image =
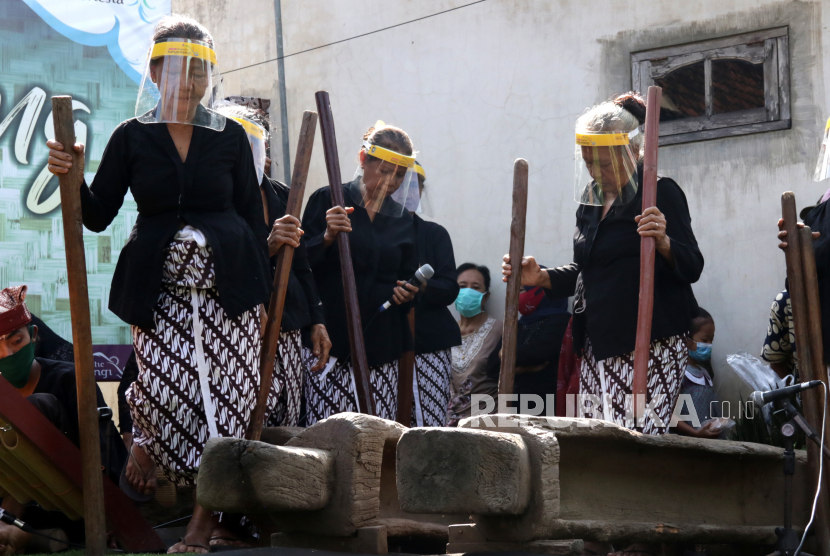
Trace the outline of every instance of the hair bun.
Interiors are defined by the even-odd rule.
[[[642,96],[638,92],[633,91],[619,95],[612,100],[612,102],[626,110],[636,117],[640,125],[645,124],[646,112],[646,105]]]

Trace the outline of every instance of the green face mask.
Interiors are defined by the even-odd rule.
[[[35,358],[35,342],[30,340],[30,343],[23,347],[11,356],[0,359],[0,373],[14,387],[18,389],[23,388],[27,383],[30,377],[32,364]],[[29,327],[30,338],[32,333],[32,327]]]

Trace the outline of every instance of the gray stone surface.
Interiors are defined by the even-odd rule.
[[[523,513],[530,499],[531,471],[528,449],[523,439],[517,435],[485,431],[432,428],[406,430],[398,444],[397,455],[397,485],[401,509],[413,513],[468,513],[494,515]]]
[[[198,479],[197,496],[199,503],[209,510],[244,513],[259,513],[275,511],[306,511],[320,509],[326,505],[333,491],[334,473],[334,457],[322,449],[273,446],[265,443],[232,438],[216,438],[208,441],[203,455]]]

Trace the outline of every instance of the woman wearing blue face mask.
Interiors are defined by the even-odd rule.
[[[460,420],[471,415],[472,394],[490,395],[496,401],[500,363],[499,353],[501,348],[502,328],[501,322],[487,314],[484,308],[489,297],[490,273],[488,268],[471,263],[464,263],[457,268],[458,276],[457,280],[460,290],[455,303],[456,309],[460,315],[459,325],[463,344],[452,348],[452,372],[451,397],[448,409],[448,426],[456,426]]]
[[[712,404],[716,401],[713,383],[713,373],[711,364],[712,346],[715,333],[715,324],[711,314],[699,307],[699,316],[693,319],[689,336],[685,340],[689,356],[687,367],[682,381],[679,400],[678,404],[683,404],[685,400],[691,400],[698,418],[702,426],[695,427],[687,421],[678,421],[677,431],[681,434],[701,438],[718,438],[721,433],[720,428],[713,428],[717,421],[710,420],[720,416],[718,404]],[[684,415],[689,414],[691,408],[687,406],[679,412]]]

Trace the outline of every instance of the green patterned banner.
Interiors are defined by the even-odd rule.
[[[136,69],[142,62],[135,52],[146,52],[155,19],[169,11],[169,0],[156,2],[157,6],[149,6],[147,0],[126,0],[106,4],[87,0],[0,0],[0,187],[0,288],[23,284],[29,286],[27,301],[30,310],[61,336],[71,341],[72,337],[58,180],[48,173],[46,140],[53,137],[51,96],[71,94],[76,118],[75,130],[78,141],[86,144],[86,180],[90,184],[112,130],[121,122],[133,116],[137,92]],[[136,220],[136,205],[129,193],[118,215],[106,231],[97,234],[84,230],[93,342],[110,369],[114,355],[105,346],[130,344],[130,328],[106,308],[115,264]],[[129,43],[134,53],[120,47],[120,42]],[[116,366],[123,368],[124,356],[118,356]],[[128,28],[132,36],[123,36]]]

